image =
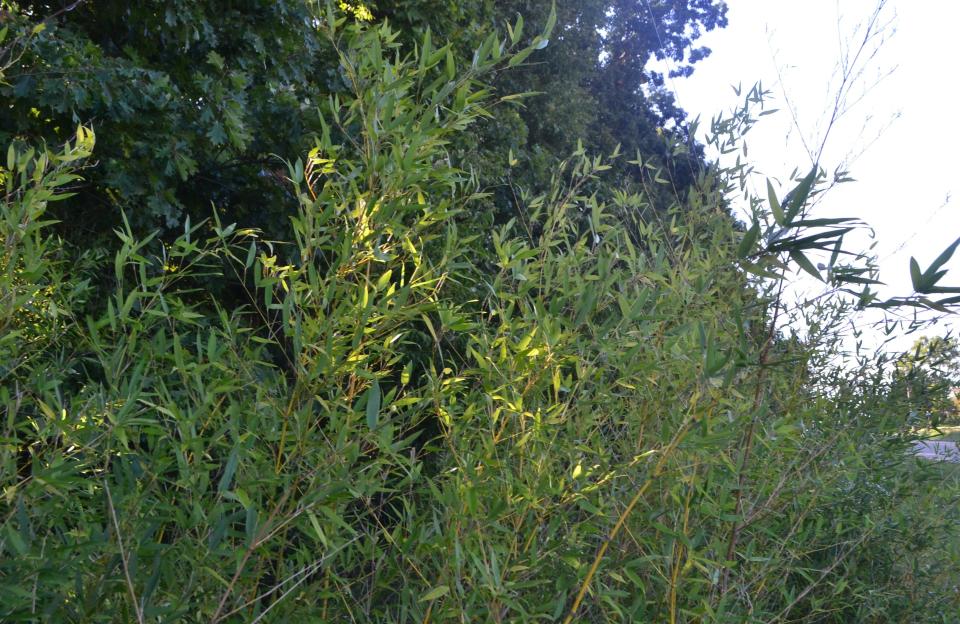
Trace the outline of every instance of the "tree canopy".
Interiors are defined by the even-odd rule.
[[[12,106],[0,122],[0,141],[62,142],[78,122],[89,123],[100,135],[97,164],[86,173],[87,186],[63,208],[81,220],[88,236],[110,232],[121,209],[138,229],[177,228],[188,214],[201,219],[215,206],[229,216],[276,233],[294,206],[277,181],[278,157],[304,152],[320,131],[317,104],[345,90],[344,76],[335,70],[335,51],[314,26],[310,3],[300,0],[224,2],[187,1],[130,3],[111,0],[86,0],[79,2],[10,2],[7,25],[20,33],[32,32],[0,93]],[[652,55],[684,63],[684,73],[706,52],[691,46],[702,30],[725,25],[724,3],[683,0],[651,7],[646,2],[560,2],[553,38],[533,62],[494,81],[493,87],[505,95],[534,90],[518,112],[501,108],[471,140],[459,140],[459,162],[478,171],[483,186],[503,188],[504,160],[498,151],[506,140],[527,170],[521,183],[545,185],[550,169],[567,156],[581,137],[590,151],[609,152],[619,142],[627,155],[639,151],[662,162],[673,162],[655,133],[671,120],[681,128],[684,117],[658,79],[652,95],[644,92],[644,67]],[[530,24],[543,24],[552,5],[548,2],[416,2],[370,2],[367,11],[399,28],[399,37],[411,44],[429,29],[437,41],[450,41],[461,59],[487,36],[523,14]],[[681,186],[689,186],[697,165],[684,160],[675,167]],[[351,4],[341,3],[337,10],[357,18]]]

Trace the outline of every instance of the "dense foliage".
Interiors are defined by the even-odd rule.
[[[579,127],[587,140],[578,146],[554,112],[556,141],[537,168],[530,164],[542,136],[505,88],[549,77],[527,64],[562,61],[572,5],[542,14],[536,37],[515,16],[499,31],[477,25],[493,3],[395,3],[396,23],[364,19],[390,11],[387,2],[314,5],[290,2],[55,3],[4,3],[3,57],[6,154],[0,239],[0,620],[63,622],[535,622],[836,622],[950,622],[958,612],[957,473],[909,456],[910,429],[900,372],[882,357],[842,368],[834,357],[839,329],[857,305],[951,306],[952,289],[937,285],[952,248],[917,278],[918,295],[878,303],[870,261],[844,247],[852,219],[810,219],[806,209],[825,179],[816,167],[783,195],[771,185],[744,228],[726,208],[740,190],[745,167],[724,170],[703,163],[682,128],[650,113],[651,136],[608,126],[607,139],[590,134],[614,114],[610,99]],[[656,50],[629,19],[597,45],[635,41],[634,70],[650,52],[686,60],[682,24],[722,25],[710,2],[687,2],[658,22],[672,43]],[[794,305],[781,299],[782,284],[798,268],[829,284],[834,294]],[[735,148],[764,94],[753,90],[733,118],[714,124],[712,141]],[[24,69],[52,63],[51,76],[81,57],[90,109],[82,107],[76,84]],[[553,88],[528,108],[560,106]],[[623,134],[632,150],[604,144]],[[63,24],[36,21],[59,10]],[[592,17],[610,19],[630,3]],[[824,269],[809,259],[826,250]],[[635,87],[636,107],[650,106]]]
[[[78,122],[91,124],[99,135],[98,166],[89,171],[81,195],[70,203],[71,218],[83,222],[82,232],[64,232],[67,237],[111,245],[112,230],[123,209],[138,233],[181,226],[186,215],[209,216],[211,204],[230,218],[287,237],[287,218],[296,205],[278,182],[277,157],[306,152],[321,131],[316,107],[331,95],[350,93],[346,78],[337,68],[337,53],[312,23],[317,7],[304,0],[224,2],[187,0],[138,2],[93,0],[66,3],[46,0],[11,3],[5,18],[13,32],[31,32],[0,93],[12,107],[0,120],[0,143],[63,142]],[[618,142],[630,156],[639,151],[670,165],[680,187],[688,186],[694,174],[687,159],[670,159],[656,133],[672,121],[669,132],[682,133],[682,117],[660,76],[654,75],[649,97],[639,88],[648,78],[643,69],[651,55],[695,62],[706,54],[705,49],[686,50],[701,31],[725,24],[725,5],[713,0],[674,0],[651,7],[635,0],[618,2],[614,14],[605,0],[561,2],[554,39],[529,63],[491,79],[503,93],[540,92],[520,110],[501,107],[496,117],[479,125],[477,134],[458,136],[450,154],[462,168],[475,171],[482,186],[501,188],[508,174],[502,152],[511,148],[519,164],[510,175],[527,187],[544,183],[551,169],[572,152],[581,137],[591,152],[608,154]],[[507,20],[523,28],[522,14],[532,23],[544,24],[551,2],[427,2],[406,0],[371,4],[379,19],[388,19],[411,47],[430,29],[435,40],[452,44],[456,58],[464,60]],[[510,193],[499,192],[497,202],[486,202],[484,211],[502,219],[516,215]],[[340,3],[339,11],[355,17],[358,9],[362,4]]]
[[[918,424],[949,425],[960,422],[960,397],[956,394],[960,387],[960,344],[955,337],[923,337],[915,342],[913,348],[897,359],[893,373],[893,395],[904,401],[904,408]]]

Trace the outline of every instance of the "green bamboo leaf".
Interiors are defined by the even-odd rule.
[[[557,19],[556,4],[557,3],[553,2],[551,8],[545,27],[544,26],[543,36],[545,39],[549,37],[553,30],[556,24]]]
[[[926,272],[922,277],[922,292],[926,293],[943,292],[941,288],[934,285],[948,273],[945,269],[932,274]]]
[[[808,174],[795,188],[792,192],[788,194],[789,202],[785,216],[786,224],[790,224],[807,200],[817,175],[817,166],[814,166]]]
[[[808,258],[799,250],[790,251],[790,257],[803,269],[818,280],[823,282],[823,279],[820,273]]]
[[[310,510],[306,510],[306,514],[318,540],[326,547],[328,543],[326,535],[321,526],[315,513]]]
[[[927,286],[931,286],[942,277],[942,273],[935,279],[932,278],[944,264],[950,260],[960,243],[960,237],[956,241],[946,248],[928,268],[923,276],[925,281],[928,281]]]
[[[922,275],[918,263],[914,257],[910,257],[910,270],[913,289],[919,292],[922,288]]]
[[[843,252],[842,247],[843,239],[838,239],[835,244],[833,251],[830,258],[829,265],[827,265],[831,268],[835,266],[840,254]]]
[[[456,75],[456,66],[453,54],[451,49],[447,47],[446,54],[446,75],[448,80],[453,80]]]
[[[378,382],[375,378],[367,393],[366,412],[366,421],[369,428],[373,430],[377,428],[379,421],[379,416],[381,405],[381,390]]]
[[[423,595],[419,600],[419,602],[427,602],[435,600],[449,593],[449,587],[445,585],[441,585],[432,589]]]
[[[17,532],[12,523],[8,523],[6,529],[7,537],[14,553],[20,556],[24,556],[29,552],[29,548],[22,538]]]
[[[944,305],[939,302],[934,301],[927,298],[920,297],[919,301],[924,308],[931,309],[944,313],[948,314],[952,311]]]
[[[390,282],[392,275],[392,270],[387,269],[380,277],[377,282],[376,289],[378,292],[383,290]]]
[[[853,218],[840,217],[842,218],[829,218],[813,219],[796,221],[791,224],[792,227],[822,227],[848,223],[855,223],[857,220]]]
[[[779,202],[772,184],[768,178],[767,183],[768,200],[776,223],[782,227],[785,225],[785,216]]]
[[[244,267],[246,269],[250,269],[253,265],[256,255],[256,245],[255,241],[251,241],[245,260]]]
[[[430,28],[428,27],[424,35],[423,42],[421,48],[419,62],[419,67],[420,71],[424,71],[428,59],[432,52],[432,41]]]
[[[253,504],[246,507],[245,530],[248,545],[252,545],[254,542],[256,537],[258,524],[258,513],[256,508]]]
[[[885,283],[877,280],[853,276],[841,275],[836,276],[836,283],[842,284],[881,285]]]
[[[508,67],[514,67],[522,63],[527,58],[536,50],[532,46],[524,49],[519,52],[510,58],[508,62]]]
[[[743,262],[741,266],[747,272],[760,278],[767,279],[779,279],[783,276],[775,272],[768,269],[767,267],[760,263]]]
[[[841,238],[854,229],[850,227],[822,232],[798,238],[793,238],[780,241],[770,246],[770,250],[778,250],[785,251],[814,248],[824,249],[834,245],[833,240]],[[832,241],[828,243],[819,241]]]
[[[235,446],[230,455],[218,485],[218,492],[223,492],[229,489],[237,468],[239,459],[239,446]]]
[[[738,258],[745,258],[749,256],[760,235],[760,229],[759,222],[755,222],[746,232],[738,247],[737,254]]]
[[[513,28],[511,35],[511,42],[514,46],[521,38],[523,33],[524,25],[524,21],[523,16],[518,14],[516,25]]]

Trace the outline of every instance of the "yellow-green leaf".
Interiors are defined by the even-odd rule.
[[[419,601],[422,602],[432,601],[437,599],[449,593],[449,587],[445,585],[441,585],[432,589],[422,596]]]

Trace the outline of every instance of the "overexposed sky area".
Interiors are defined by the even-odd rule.
[[[883,29],[860,59],[863,70],[851,92],[851,107],[832,130],[820,164],[830,171],[846,160],[855,182],[835,187],[816,208],[815,216],[853,216],[874,227],[882,280],[888,285],[879,291],[886,296],[911,294],[908,261],[914,255],[923,269],[960,234],[960,92],[955,65],[960,59],[960,1],[887,0],[878,23]],[[865,23],[877,6],[877,0],[728,0],[729,27],[706,34],[699,41],[713,50],[712,56],[697,64],[693,76],[668,82],[691,118],[701,117],[701,136],[714,115],[728,111],[742,101],[730,87],[741,83],[745,90],[758,81],[775,97],[770,106],[780,111],[765,118],[747,134],[748,154],[758,173],[753,186],[763,190],[765,176],[786,182],[792,169],[808,170],[812,163],[800,135],[812,149],[819,145],[839,81],[836,71],[846,45],[849,59],[862,41]],[[960,285],[960,251],[947,266],[951,271],[941,285]],[[957,320],[947,320],[920,333],[943,334],[951,327],[960,328]],[[890,347],[907,348],[919,334],[899,337]],[[850,241],[864,249],[874,241],[865,235]],[[861,326],[878,317],[869,315],[860,319]],[[790,113],[784,97],[789,98],[795,114]],[[877,53],[863,63],[873,49]]]

